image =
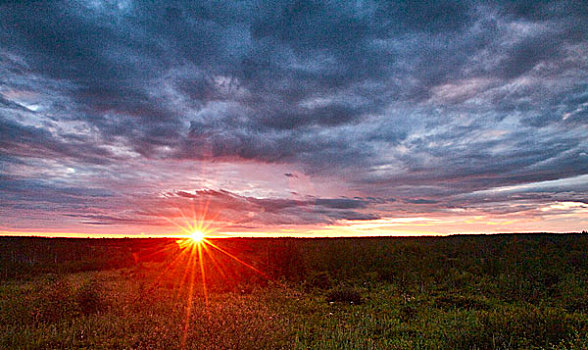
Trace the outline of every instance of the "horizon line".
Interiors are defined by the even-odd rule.
[[[421,237],[442,237],[465,236],[515,235],[526,235],[543,234],[554,235],[577,234],[586,234],[586,231],[528,231],[524,232],[476,232],[425,234],[416,233],[412,234],[408,233],[404,234],[358,235],[307,235],[261,235],[257,234],[249,235],[214,235],[206,236],[207,239],[226,239],[237,238],[270,239],[283,238],[320,239],[343,238],[370,238]],[[111,234],[93,234],[65,233],[55,232],[49,233],[31,232],[31,234],[26,234],[26,232],[18,232],[0,231],[0,238],[56,238],[79,239],[155,239],[159,238],[164,239],[189,239],[188,235],[145,235],[139,234],[133,235]]]

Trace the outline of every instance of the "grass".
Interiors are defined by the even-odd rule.
[[[20,278],[5,278],[0,285],[0,348],[39,349],[59,348],[158,349],[534,349],[588,349],[587,239],[581,235],[559,236],[539,235],[533,236],[461,237],[416,239],[284,240],[231,240],[215,242],[240,259],[265,273],[268,279],[225,256],[214,256],[219,267],[210,262],[205,268],[207,290],[205,294],[198,264],[183,259],[170,264],[178,255],[178,251],[167,249],[169,241],[161,241],[161,249],[139,248],[137,242],[128,241],[145,258],[132,260],[126,267],[109,266],[103,261],[98,269],[84,271],[36,272],[33,266]],[[166,251],[167,256],[150,259],[153,251]]]

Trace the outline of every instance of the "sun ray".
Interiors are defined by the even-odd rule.
[[[270,279],[270,277],[258,269],[251,265],[243,261],[232,254],[223,249],[218,246],[207,240],[205,242],[214,248],[230,257],[238,262],[251,269],[260,274],[264,277],[268,279]]]
[[[206,278],[204,264],[204,256],[202,253],[202,244],[197,244],[198,256],[201,274],[203,291],[204,298],[205,304],[205,310],[208,318],[210,318],[208,305],[208,296],[206,282]]]
[[[214,254],[211,254],[209,249],[207,245],[203,245],[203,247],[209,259],[218,272],[221,274],[222,278],[226,280],[228,278],[227,274],[222,266],[214,256]]]
[[[190,323],[191,314],[193,303],[194,287],[196,275],[194,267],[191,269],[190,283],[188,293],[188,297],[186,311],[186,318],[184,326],[183,335],[181,343],[181,348],[184,349],[186,344]],[[192,262],[195,257],[194,251],[195,247],[193,245],[191,249],[190,260],[190,265],[192,265]]]
[[[227,280],[239,281],[241,277],[236,271],[230,271],[229,266],[239,266],[229,262],[234,261],[267,279],[272,279],[268,275],[256,267],[218,245],[219,241],[214,240],[214,235],[219,229],[217,218],[221,214],[217,211],[211,213],[209,201],[192,200],[188,209],[177,208],[179,213],[173,218],[161,216],[179,230],[181,238],[175,241],[180,250],[177,255],[163,266],[156,279],[155,286],[165,273],[170,273],[177,278],[175,298],[183,297],[186,303],[181,344],[182,349],[187,347],[193,315],[195,299],[199,293],[197,285],[201,283],[202,297],[206,317],[210,319],[209,300],[209,284],[217,277]],[[227,255],[228,259],[220,258]],[[201,277],[201,282],[197,279]]]
[[[185,266],[184,267],[184,272],[181,279],[180,280],[177,292],[176,294],[177,298],[181,297],[182,291],[185,284],[188,279],[188,274],[194,270],[189,268]],[[188,257],[188,261],[187,266],[190,266],[192,261],[192,257],[190,254]]]
[[[157,281],[162,277],[169,271],[172,270],[173,267],[180,262],[182,258],[184,258],[187,253],[186,251],[181,251],[172,261],[165,265],[161,272],[156,276],[155,280]]]

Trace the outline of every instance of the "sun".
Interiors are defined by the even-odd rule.
[[[199,230],[195,230],[191,233],[190,237],[193,242],[198,243],[202,242],[205,238],[205,235],[203,231]]]

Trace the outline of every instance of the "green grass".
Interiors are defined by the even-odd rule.
[[[387,349],[588,349],[588,310],[586,236],[516,236],[413,239],[291,240],[263,240],[225,241],[223,247],[266,274],[268,279],[226,257],[215,256],[220,268],[205,266],[208,302],[205,297],[198,263],[184,259],[169,265],[179,252],[170,249],[168,258],[139,261],[126,267],[99,268],[94,271],[27,274],[24,278],[5,279],[0,285],[0,348],[37,349],[71,348],[144,349]]]

